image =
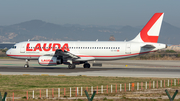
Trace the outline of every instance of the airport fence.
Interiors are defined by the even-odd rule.
[[[129,92],[144,91],[152,89],[156,89],[167,88],[175,86],[179,86],[179,79],[170,79],[166,80],[153,81],[139,82],[135,82],[126,83],[111,85],[102,85],[98,86],[82,87],[84,86],[77,87],[59,88],[41,89],[27,90],[29,91],[21,90],[17,90],[9,92],[7,90],[8,94],[8,99],[10,99],[13,101],[17,98],[23,98],[28,100],[29,99],[51,99],[55,98],[57,99],[73,97],[86,97],[85,92],[83,91],[87,90],[90,95],[93,94],[93,91],[96,91],[96,96],[100,95],[113,96],[113,95],[118,94]]]

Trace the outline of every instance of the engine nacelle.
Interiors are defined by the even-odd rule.
[[[41,65],[47,66],[51,65],[55,65],[62,64],[62,59],[60,58],[55,57],[51,56],[40,56],[38,59],[38,63]]]

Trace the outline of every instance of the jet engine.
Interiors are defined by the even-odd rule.
[[[58,57],[50,56],[40,56],[38,59],[38,63],[41,65],[48,66],[52,65],[50,66],[55,65],[62,64],[62,58]]]

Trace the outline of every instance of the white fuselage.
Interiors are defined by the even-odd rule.
[[[63,45],[67,45],[64,49],[75,55],[80,57],[79,59],[75,59],[75,61],[80,61],[99,60],[110,60],[126,58],[139,55],[139,54],[143,54],[156,51],[160,49],[166,48],[166,44],[156,43],[137,42],[133,42],[129,41],[130,42],[116,41],[24,41],[26,42],[22,42],[15,44],[16,47],[9,49],[6,54],[11,57],[15,58],[24,59],[37,59],[41,56],[48,54],[52,55],[55,54],[55,50],[59,48],[60,49],[61,49],[65,46]],[[156,47],[154,48],[141,48],[146,45],[152,45]]]

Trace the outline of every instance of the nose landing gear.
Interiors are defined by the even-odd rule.
[[[30,60],[26,59],[26,65],[25,63],[24,68],[28,68],[29,66],[28,61]]]

